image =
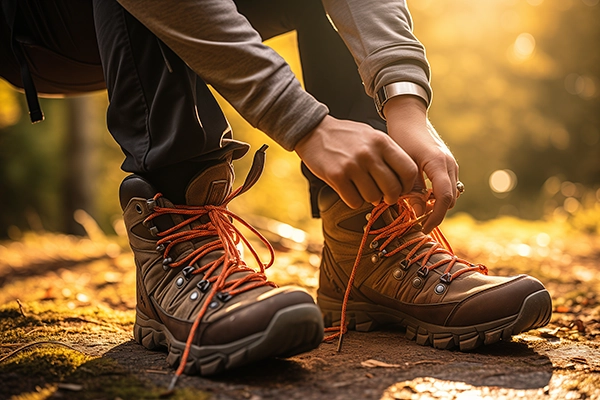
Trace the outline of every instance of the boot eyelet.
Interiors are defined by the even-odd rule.
[[[444,293],[447,287],[447,286],[441,283],[440,283],[435,286],[434,291],[436,294],[440,295]]]
[[[155,207],[156,203],[157,202],[153,199],[148,199],[146,202],[147,205],[150,211],[153,211]]]
[[[423,280],[421,278],[417,277],[413,279],[412,284],[413,287],[418,289],[419,288],[422,286],[423,282]]]
[[[195,292],[195,291],[190,294],[190,300],[197,300],[199,296],[198,292]]]
[[[176,285],[179,287],[181,287],[182,286],[184,282],[184,278],[183,277],[179,277],[176,281]]]
[[[405,271],[403,269],[399,268],[395,268],[392,272],[392,276],[397,280],[401,280],[403,279],[405,275]]]
[[[370,248],[372,249],[376,249],[379,245],[378,241],[376,240],[375,240],[370,243]]]
[[[182,269],[182,273],[184,276],[186,280],[191,278],[190,277],[196,268],[192,266],[188,266]]]
[[[231,299],[232,297],[232,295],[227,292],[218,292],[216,295],[217,298],[224,303]]]
[[[168,257],[162,260],[164,261],[162,262],[163,266],[167,266],[173,261],[172,258]]]
[[[365,218],[368,222],[369,221],[371,217],[371,213],[367,213],[365,216]]]
[[[165,248],[166,248],[164,244],[161,244],[156,247],[156,251],[160,253],[163,252],[164,252]]]
[[[429,268],[428,270],[426,266],[422,266],[417,272],[417,275],[422,278],[426,278],[427,277],[429,273]]]
[[[440,277],[440,281],[443,283],[448,284],[452,281],[452,275],[449,273],[445,273]]]
[[[158,236],[158,228],[155,226],[153,226],[149,228],[150,234],[155,237]]]
[[[135,205],[135,209],[138,214],[142,214],[143,211],[141,206],[139,203]]]
[[[200,281],[196,284],[196,285],[201,292],[205,293],[209,288],[211,284],[208,280],[204,279]]]
[[[409,269],[410,268],[410,264],[408,260],[406,259],[405,259],[400,262],[400,268],[404,270],[405,271]]]
[[[217,301],[213,301],[209,304],[209,308],[211,309],[215,309],[219,307],[219,303]]]
[[[379,255],[380,254],[373,254],[371,257],[371,259],[372,263],[376,263],[380,260]]]

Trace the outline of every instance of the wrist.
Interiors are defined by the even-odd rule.
[[[391,98],[385,105],[382,111],[386,118],[388,125],[398,123],[402,125],[407,125],[412,122],[427,123],[427,108],[425,103],[418,97],[410,95],[403,95]]]
[[[306,134],[298,141],[294,147],[294,151],[300,156],[303,151],[308,147],[310,147],[310,143],[312,140],[320,135],[322,131],[327,130],[327,127],[330,123],[333,117],[329,115],[325,115],[325,117],[311,130]]]

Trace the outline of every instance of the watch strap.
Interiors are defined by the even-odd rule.
[[[386,102],[391,98],[402,95],[413,95],[419,97],[424,100],[427,105],[429,105],[429,96],[426,90],[421,86],[412,82],[403,81],[405,82],[396,82],[385,85],[378,91],[375,93],[374,100],[377,111],[381,118],[385,120],[385,117],[383,113],[383,109]]]

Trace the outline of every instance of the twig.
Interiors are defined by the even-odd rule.
[[[171,372],[168,371],[158,370],[149,369],[147,369],[143,372],[149,373],[160,374],[167,375]]]
[[[24,311],[24,308],[20,300],[18,299],[16,299],[17,304],[18,302],[20,314],[24,317],[26,317],[26,315]]]
[[[49,344],[62,346],[78,352],[82,354],[86,354],[85,353],[77,349],[66,343],[58,341],[36,341],[22,346],[6,355],[0,359],[0,364],[6,360],[11,357],[28,348],[44,344]]]

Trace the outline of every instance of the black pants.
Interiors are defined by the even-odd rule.
[[[204,82],[172,51],[114,0],[92,0],[96,36],[110,102],[107,117],[109,130],[126,155],[122,168],[126,171],[149,177],[154,182],[163,182],[174,187],[184,187],[189,179],[214,157],[218,157],[220,139],[227,127],[224,115]],[[332,116],[364,122],[384,131],[386,126],[376,113],[372,100],[366,95],[353,58],[329,22],[319,0],[236,0],[239,11],[246,16],[264,40],[293,30],[297,31],[299,50],[306,90],[329,107]],[[324,184],[303,166],[303,171],[310,183],[313,215],[317,216],[316,193]],[[41,26],[63,25],[71,19],[80,20],[89,16],[79,14],[66,16],[50,21],[32,21]],[[47,29],[40,39],[60,49],[61,42],[52,37],[53,29]],[[69,4],[70,0],[56,0],[50,3],[39,0],[25,0],[26,4],[34,4],[35,8],[45,7],[49,3]],[[35,18],[42,19],[49,14],[42,11]]]

